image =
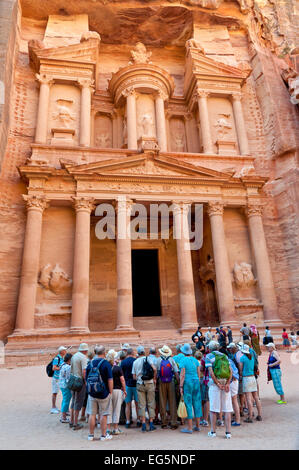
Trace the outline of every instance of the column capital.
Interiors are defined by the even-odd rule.
[[[162,90],[160,90],[160,89],[156,91],[154,95],[155,99],[161,98],[164,102],[165,101],[168,99],[168,95]]]
[[[224,208],[224,204],[220,201],[212,201],[208,203],[208,213],[209,217],[216,215],[223,215]]]
[[[50,87],[53,83],[54,85],[54,81],[53,77],[49,76],[45,74],[40,74],[36,73],[35,76],[37,80],[40,84],[48,84]]]
[[[72,197],[74,207],[76,212],[83,211],[87,212],[90,214],[93,209],[94,211],[95,205],[94,198],[86,197]]]
[[[37,210],[41,212],[43,212],[45,209],[49,207],[49,203],[50,201],[45,196],[37,195],[22,195],[23,198],[26,203],[27,211],[32,210]]]
[[[127,88],[122,91],[122,95],[126,98],[129,96],[136,96],[136,92],[134,87],[129,87]]]
[[[117,214],[118,210],[129,210],[135,202],[134,200],[128,198],[126,199],[117,199],[113,201],[113,204],[116,212]]]
[[[248,218],[252,217],[253,216],[262,216],[263,209],[263,205],[261,203],[253,202],[249,202],[246,208],[246,214]]]
[[[92,93],[94,90],[94,79],[88,78],[79,78],[77,81],[81,89],[85,88],[89,88]]]
[[[231,95],[232,100],[235,101],[241,101],[242,97],[242,93],[240,92],[233,92]]]
[[[199,98],[207,98],[209,97],[210,93],[209,91],[198,88],[197,87],[195,94],[196,92],[196,97]]]

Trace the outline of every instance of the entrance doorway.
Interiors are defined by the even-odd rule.
[[[136,249],[132,251],[132,278],[133,300],[133,317],[157,316],[161,316],[160,290],[159,283],[158,249]]]

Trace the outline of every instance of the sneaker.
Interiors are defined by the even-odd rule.
[[[278,400],[277,403],[280,404],[287,404],[287,402],[282,400]]]
[[[136,424],[137,428],[140,428],[142,425],[141,421],[137,420]]]
[[[52,408],[50,412],[52,414],[59,414],[59,410],[56,408]]]
[[[189,428],[184,428],[180,430],[180,432],[185,433],[187,433],[192,434],[193,432],[194,431],[187,429]]]
[[[60,422],[63,423],[69,423],[69,419],[66,419],[60,418]]]
[[[150,423],[149,431],[153,431],[157,429],[156,428],[153,424],[154,423]]]
[[[141,430],[142,432],[146,432],[147,431],[146,426],[146,424],[144,423],[142,423],[142,427]]]
[[[193,429],[193,431],[200,432],[200,427],[194,426]]]
[[[79,423],[77,425],[73,425],[73,430],[75,431],[83,428],[83,425]]]
[[[200,425],[204,427],[208,427],[209,425],[209,424],[206,420],[202,420],[201,422],[200,420]]]
[[[112,431],[112,435],[118,435],[123,433],[123,431],[118,428],[118,429]]]
[[[224,425],[224,421],[223,421],[219,419],[218,419],[216,423],[217,426],[219,426],[223,427]]]
[[[113,439],[112,438],[112,435],[106,434],[105,436],[101,436],[100,439],[100,441],[104,441]]]
[[[209,433],[208,431],[208,437],[214,437],[212,438],[216,437],[216,432],[214,432],[210,431]]]
[[[128,424],[128,421],[125,425],[126,428],[129,429],[131,425],[130,421]]]
[[[234,421],[231,423],[231,426],[235,426],[236,427],[237,426],[241,426],[241,423],[238,423]]]
[[[226,431],[225,438],[227,439],[231,439],[231,433],[227,432]]]
[[[248,414],[249,411],[248,408],[244,407],[243,410],[243,412]]]
[[[89,434],[88,437],[88,441],[93,441],[94,439],[94,435],[93,434]]]
[[[257,421],[262,421],[262,418],[259,414],[256,418]]]

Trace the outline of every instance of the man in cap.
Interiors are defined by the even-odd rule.
[[[145,432],[146,430],[146,421],[145,416],[146,404],[148,408],[150,422],[150,426],[149,431],[152,431],[156,429],[153,423],[155,416],[155,395],[156,373],[156,369],[151,359],[145,356],[145,351],[143,346],[138,346],[137,351],[138,357],[133,364],[132,373],[134,378],[137,382],[137,387],[139,416],[142,422],[142,431]],[[144,379],[144,365],[146,361],[148,364],[148,368],[152,367],[152,374],[153,378]]]
[[[159,381],[159,393],[160,411],[162,422],[162,429],[167,429],[167,418],[166,407],[168,401],[171,423],[170,421],[171,429],[177,429],[177,408],[176,404],[175,377],[178,383],[179,381],[179,377],[177,364],[172,357],[172,350],[166,345],[159,349],[160,356],[157,360],[157,364],[156,364]]]
[[[88,345],[85,343],[81,343],[78,349],[78,352],[73,355],[71,361],[71,375],[79,377],[83,380],[83,385],[80,391],[76,392],[72,391],[72,399],[70,407],[71,413],[69,426],[74,430],[82,429],[83,425],[78,423],[78,419],[79,413],[83,405],[86,392],[85,375],[88,360],[87,356],[88,352]]]
[[[133,377],[132,372],[133,363],[134,363],[136,359],[134,356],[134,351],[130,346],[127,350],[127,354],[125,358],[121,363],[120,366],[122,369],[124,375],[126,386],[126,392],[127,394],[125,400],[126,407],[125,410],[125,424],[126,428],[130,428],[132,419],[132,401],[135,401],[136,413],[138,417],[138,399],[136,385],[136,381]],[[140,422],[137,417],[137,426],[140,427]]]
[[[56,404],[57,395],[59,391],[59,379],[60,369],[64,361],[64,357],[68,349],[63,346],[58,347],[58,353],[56,357],[54,359],[52,363],[54,373],[52,377],[52,405],[51,414],[58,414],[59,410],[57,409]]]

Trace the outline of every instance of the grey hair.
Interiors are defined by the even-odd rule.
[[[94,349],[95,354],[98,355],[104,355],[105,353],[105,347],[101,345],[98,346],[97,344]]]
[[[127,352],[123,350],[121,350],[118,354],[119,359],[122,360],[126,358],[127,354]]]
[[[133,355],[133,351],[134,353],[133,348],[132,349],[131,347],[127,349],[127,356],[132,355]]]
[[[209,352],[210,350],[211,352],[219,349],[220,345],[217,341],[210,341],[208,345]]]
[[[179,345],[176,345],[176,350],[178,353],[182,351],[181,350],[182,345],[181,344],[177,344]]]

